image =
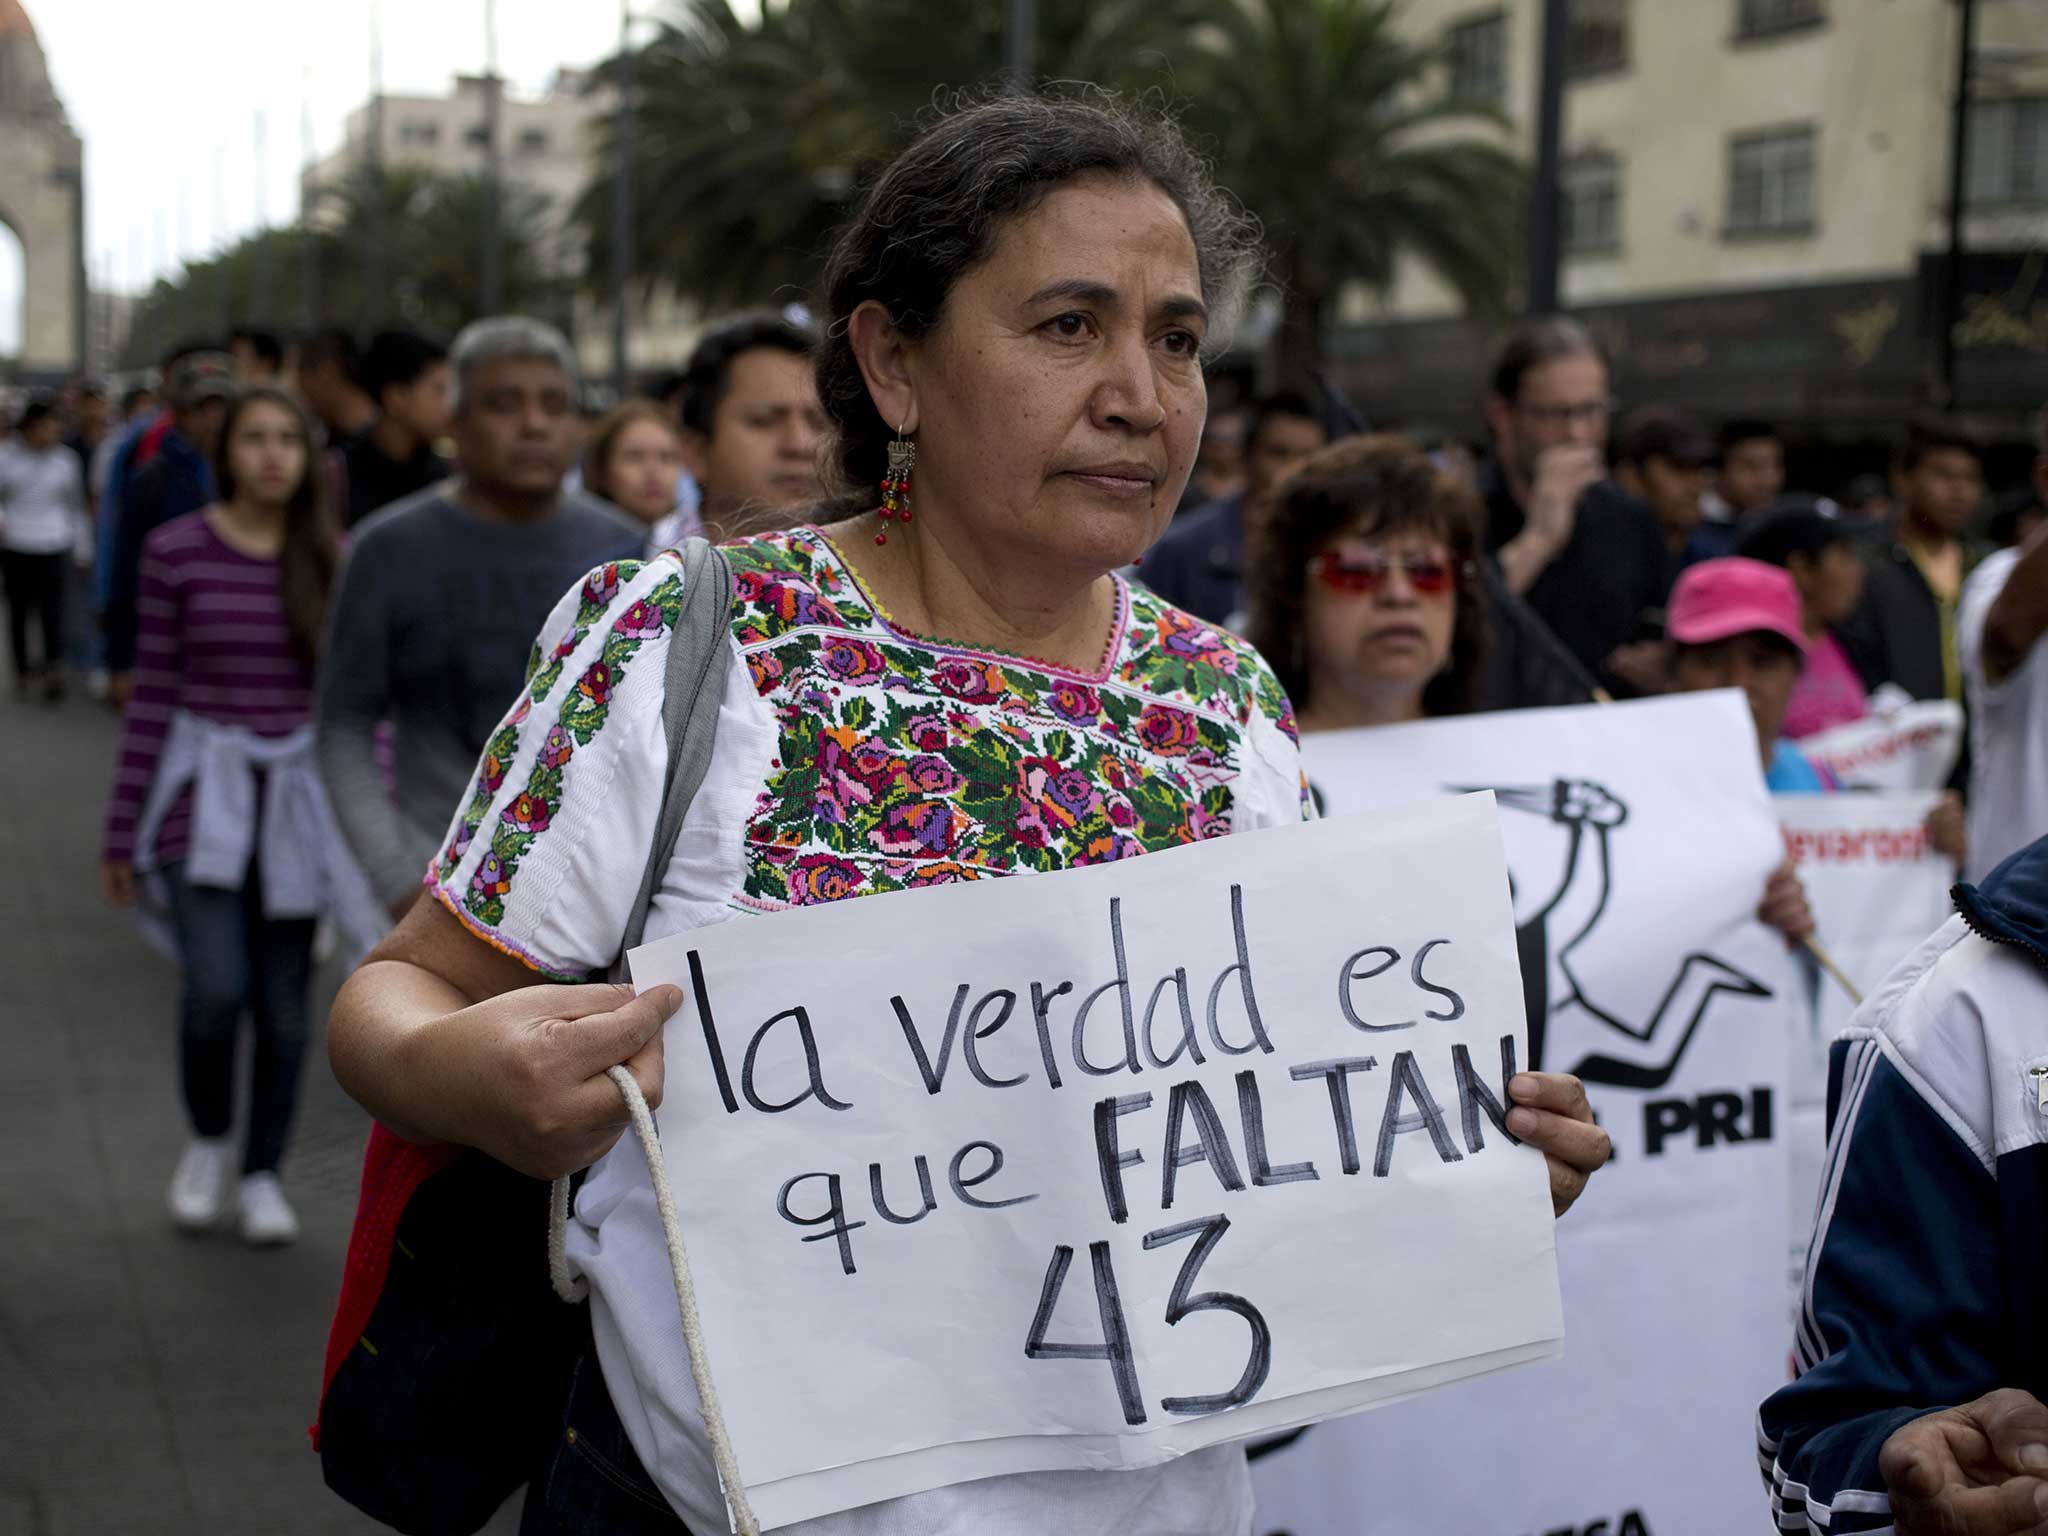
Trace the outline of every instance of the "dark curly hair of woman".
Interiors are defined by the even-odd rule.
[[[1490,640],[1478,569],[1481,508],[1474,491],[1434,465],[1418,445],[1406,437],[1384,434],[1339,440],[1307,461],[1281,483],[1250,562],[1250,639],[1274,669],[1299,712],[1312,705],[1305,623],[1310,562],[1342,535],[1370,538],[1412,533],[1442,541],[1456,570],[1455,625],[1448,663],[1423,691],[1423,710],[1429,718],[1471,711]]]

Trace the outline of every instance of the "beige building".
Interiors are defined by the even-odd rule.
[[[499,99],[497,149],[500,174],[509,182],[545,196],[554,226],[557,270],[580,278],[583,262],[582,242],[571,226],[572,212],[586,185],[600,175],[598,126],[615,105],[615,91],[589,70],[562,69],[542,94],[528,96],[503,89]],[[302,171],[302,189],[310,206],[321,189],[336,183],[369,160],[374,146],[387,166],[415,166],[444,175],[474,175],[484,170],[489,81],[483,76],[461,75],[447,95],[387,94],[354,110],[347,119],[344,142],[336,151]],[[628,353],[635,371],[678,367],[702,326],[696,311],[667,294],[657,293],[633,306],[628,325]],[[607,377],[611,364],[611,307],[586,293],[577,296],[573,339],[588,378]]]
[[[1951,122],[1960,9],[1955,0],[1572,0],[1562,138],[1562,303],[1592,322],[1614,350],[1624,397],[1674,399],[1713,415],[1762,413],[1821,429],[1892,419],[1924,398],[1932,384],[1945,261]],[[1958,355],[1958,404],[2001,420],[2048,392],[2048,0],[1978,0]],[[1340,371],[1371,411],[1468,422],[1492,338],[1461,322],[1448,290],[1409,262],[1384,298],[1353,292],[1343,305]],[[1533,160],[1543,0],[1408,0],[1403,18],[1416,36],[1447,45],[1447,84],[1504,112],[1507,143]]]

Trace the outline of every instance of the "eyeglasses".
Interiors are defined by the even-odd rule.
[[[1616,407],[1616,402],[1610,399],[1561,405],[1542,405],[1518,404],[1515,409],[1537,425],[1547,428],[1565,428],[1582,424],[1593,425],[1608,420]]]
[[[1450,561],[1441,557],[1408,555],[1393,561],[1380,554],[1348,554],[1341,557],[1327,550],[1310,561],[1310,569],[1329,591],[1350,595],[1373,594],[1397,565],[1416,594],[1425,597],[1439,597],[1449,592],[1459,571]]]

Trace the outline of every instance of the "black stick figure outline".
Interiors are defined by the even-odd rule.
[[[1692,1039],[1718,995],[1770,998],[1772,989],[1732,964],[1704,950],[1686,953],[1648,1020],[1638,1025],[1589,996],[1576,965],[1576,953],[1595,930],[1606,912],[1613,886],[1613,834],[1629,820],[1628,805],[1604,785],[1590,780],[1557,778],[1547,785],[1445,786],[1454,793],[1490,788],[1503,808],[1541,815],[1568,828],[1564,866],[1556,890],[1526,919],[1517,924],[1517,940],[1524,978],[1531,1069],[1541,1071],[1550,1018],[1576,1009],[1643,1045],[1669,1041],[1656,1063],[1636,1063],[1598,1052],[1586,1053],[1570,1071],[1587,1082],[1640,1090],[1660,1089],[1670,1081]],[[1552,967],[1565,983],[1554,1005],[1549,1000]],[[1553,950],[1549,935],[1556,919],[1568,935]],[[1667,1026],[1682,1018],[1674,1033]]]

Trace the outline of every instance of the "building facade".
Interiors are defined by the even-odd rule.
[[[1952,298],[1945,292],[1951,130],[1961,10],[1958,0],[1571,0],[1563,117],[1560,211],[1562,305],[1588,322],[1612,351],[1623,404],[1668,400],[1712,418],[1765,415],[1811,437],[1854,440],[1939,398],[1937,339],[1945,307],[1955,316],[1955,406],[1996,432],[2013,431],[2048,395],[2048,0],[1976,0],[1961,280]],[[1462,320],[1450,291],[1411,262],[1385,295],[1347,295],[1332,370],[1370,415],[1463,433],[1475,428],[1493,332]],[[1502,112],[1504,140],[1533,160],[1543,0],[1408,0],[1403,23],[1419,38],[1445,46],[1445,86]]]
[[[615,109],[616,92],[593,71],[564,68],[539,95],[527,96],[499,88],[497,162],[504,183],[537,192],[546,201],[553,241],[549,256],[557,272],[580,281],[583,275],[582,241],[572,224],[573,209],[587,186],[600,175],[599,132],[603,119]],[[391,167],[414,167],[440,175],[478,175],[486,168],[490,82],[485,76],[461,75],[447,95],[387,93],[350,113],[342,146],[300,173],[305,206],[317,206],[321,190],[336,185],[374,158]],[[633,301],[628,316],[628,354],[636,372],[678,367],[702,327],[696,309],[658,291]],[[611,308],[580,291],[574,309],[573,339],[587,377],[603,378],[611,368]]]

